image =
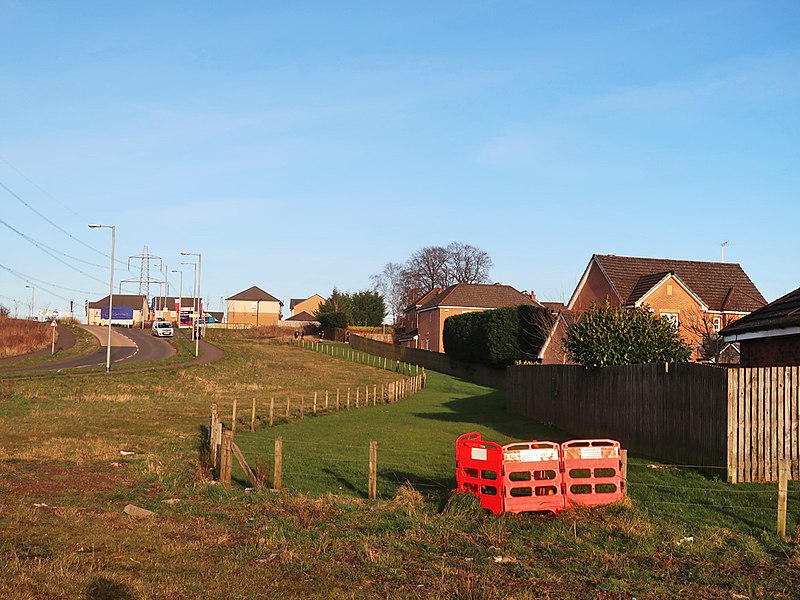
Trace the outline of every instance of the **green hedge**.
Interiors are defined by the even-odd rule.
[[[454,359],[504,368],[518,360],[534,360],[539,352],[552,324],[552,316],[544,309],[527,305],[510,307],[463,314],[447,318],[444,322],[443,339],[445,352]]]

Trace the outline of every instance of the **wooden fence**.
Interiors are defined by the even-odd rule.
[[[737,368],[728,370],[727,440],[729,479],[735,482],[760,481],[777,481],[779,477],[779,466],[782,460],[787,460],[791,480],[800,478],[800,366],[786,367]]]
[[[570,365],[545,365],[509,367],[507,389],[509,410],[531,417],[582,437],[612,437],[632,451],[675,463],[717,469],[732,482],[777,481],[779,459],[788,459],[792,479],[800,479],[800,438],[798,434],[798,416],[800,405],[798,367],[748,368],[725,369],[690,363],[655,364],[623,366],[592,370]]]

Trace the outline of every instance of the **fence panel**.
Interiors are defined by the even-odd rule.
[[[740,482],[773,482],[778,480],[778,466],[781,460],[789,461],[791,479],[800,479],[800,439],[798,435],[798,416],[800,412],[800,394],[797,389],[800,382],[800,366],[778,367],[733,368],[728,380],[729,438],[729,471],[733,480]]]

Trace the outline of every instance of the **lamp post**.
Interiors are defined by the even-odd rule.
[[[189,265],[193,266],[193,285],[192,289],[193,305],[192,304],[193,313],[197,313],[197,263],[189,262],[182,262],[179,264],[185,265]],[[194,321],[192,321],[192,331],[191,340],[194,341],[195,339],[195,332]]]
[[[177,318],[178,316],[178,323],[180,323],[180,311],[182,307],[182,284],[183,270],[170,270],[174,273],[178,273],[180,278],[179,289],[179,294],[178,313]]]
[[[111,328],[113,309],[113,289],[114,267],[115,239],[115,225],[88,224],[89,228],[107,228],[111,230],[111,267],[110,272],[109,295],[108,331],[107,350],[106,371],[110,372],[112,339],[111,332]]]
[[[32,296],[30,313],[29,314],[29,319],[33,318],[33,313],[35,305],[35,287],[31,285],[27,285],[24,287],[32,289],[31,290]]]
[[[197,279],[196,294],[198,306],[199,317],[202,319],[202,305],[200,292],[202,261],[201,253],[196,253],[183,251],[179,253],[183,256],[198,256],[197,271]],[[195,356],[199,357],[199,337],[195,332]],[[194,329],[195,324],[193,324]]]

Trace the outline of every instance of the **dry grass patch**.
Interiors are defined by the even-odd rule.
[[[49,324],[19,319],[15,319],[0,315],[0,358],[18,356],[42,349],[50,345],[52,337]]]

